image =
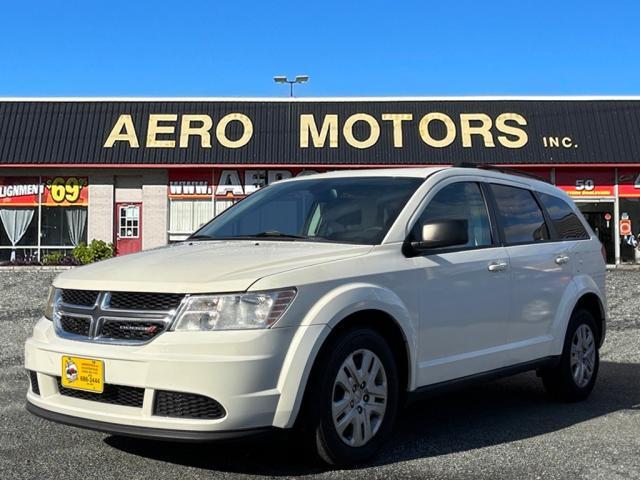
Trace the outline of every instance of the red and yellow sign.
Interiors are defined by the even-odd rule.
[[[0,177],[0,205],[25,206],[36,206],[40,204],[47,206],[88,206],[88,181],[86,177],[77,177],[73,176],[67,177],[58,176],[45,178],[31,177]]]
[[[618,169],[619,197],[640,197],[640,169]]]
[[[557,187],[562,189],[569,195],[573,197],[614,197],[615,174],[614,170],[571,170],[557,169],[555,181]]]

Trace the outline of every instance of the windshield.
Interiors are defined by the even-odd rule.
[[[364,244],[375,244],[380,243],[406,203],[424,179],[401,177],[353,177],[349,178],[326,178],[277,183],[256,192],[215,218],[192,235],[189,239],[228,239],[232,238],[247,239],[264,238],[284,240],[301,240]]]

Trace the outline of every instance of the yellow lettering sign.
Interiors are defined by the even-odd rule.
[[[169,139],[162,140],[158,139],[158,135],[163,134],[175,134],[175,125],[160,125],[159,122],[176,122],[177,118],[177,114],[150,114],[149,118],[146,143],[147,148],[175,148],[175,140]]]
[[[322,148],[325,144],[328,136],[329,138],[329,148],[338,148],[338,115],[332,114],[325,115],[319,131],[313,114],[302,114],[300,117],[300,148],[309,148],[309,137],[311,136],[314,148]]]
[[[369,148],[375,144],[379,138],[380,134],[380,128],[378,123],[374,117],[370,115],[362,113],[358,113],[350,116],[345,122],[343,128],[343,135],[348,144],[356,148],[363,149]],[[353,128],[356,122],[363,121],[369,125],[369,136],[362,140],[357,139],[353,134]]]
[[[139,142],[136,133],[131,115],[127,114],[123,114],[119,116],[104,145],[104,148],[112,148],[116,141],[122,141],[128,142],[131,148],[139,148]]]
[[[216,138],[220,144],[228,148],[239,148],[247,144],[250,140],[253,134],[253,126],[251,121],[248,116],[240,113],[231,113],[223,117],[218,124],[216,130]],[[243,128],[243,132],[239,139],[235,140],[230,140],[226,135],[226,126],[233,121],[237,121],[241,123]]]

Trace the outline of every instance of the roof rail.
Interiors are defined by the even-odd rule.
[[[467,162],[459,162],[453,164],[453,167],[466,168],[474,168],[487,170],[492,171],[497,171],[502,173],[516,175],[530,178],[547,183],[551,183],[549,180],[541,176],[532,173],[526,172],[512,168],[489,164],[478,164]]]

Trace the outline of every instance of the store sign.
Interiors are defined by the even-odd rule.
[[[299,169],[236,169],[206,170],[172,170],[169,174],[169,187],[168,194],[170,199],[211,199],[214,195],[218,198],[240,198],[250,194],[262,187],[284,179],[316,173],[319,170]]]
[[[16,206],[26,206],[37,205],[39,196],[44,192],[44,185],[40,184],[38,177],[28,178],[30,177],[0,177],[0,205],[10,204]]]
[[[169,198],[176,199],[202,199],[211,198],[213,193],[213,179],[211,170],[184,170],[169,170],[169,188],[168,190]]]
[[[558,169],[556,172],[556,186],[566,192],[573,197],[610,197],[614,196],[615,175],[613,170],[584,170],[580,169],[572,170],[566,170]]]
[[[619,193],[619,197],[640,197],[640,169],[619,169],[618,173]]]
[[[256,165],[289,168],[293,166],[446,165],[459,162],[529,166],[536,165],[576,165],[595,160],[600,164],[637,165],[640,148],[640,101],[636,100],[494,99],[327,99],[321,100],[198,100],[39,102],[12,101],[0,102],[0,116],[4,121],[0,128],[0,163],[9,166],[89,166],[97,168],[121,165],[127,169],[143,165],[249,168]]]
[[[362,112],[341,117],[337,114],[316,115],[308,113],[298,114],[298,147],[304,149],[338,148],[342,143],[357,149],[367,149],[377,144],[383,131],[387,130],[393,140],[393,148],[403,148],[405,137],[417,135],[426,146],[439,149],[458,143],[465,149],[477,145],[490,148],[497,147],[516,149],[524,147],[528,141],[528,134],[524,128],[527,124],[525,117],[517,113],[506,112],[493,116],[479,112],[471,112],[454,115],[441,112],[426,112],[418,116],[408,112],[385,112],[377,116]],[[207,114],[165,114],[155,113],[147,115],[142,122],[136,125],[133,115],[126,113],[120,114],[108,133],[103,147],[109,149],[119,144],[134,148],[188,148],[192,146],[209,149],[217,144],[224,148],[235,149],[243,147],[249,143],[254,135],[254,123],[245,113],[233,112],[216,119]],[[236,134],[230,134],[231,128],[235,128]],[[138,132],[147,132],[142,138]],[[568,136],[569,142],[568,148],[573,146]]]
[[[0,205],[25,206],[35,206],[39,204],[50,206],[81,206],[88,205],[88,181],[86,177],[63,177],[56,177],[14,177],[0,177]]]

